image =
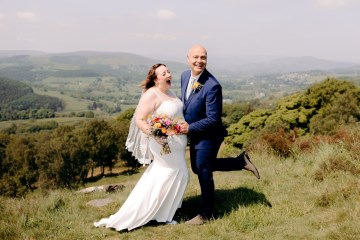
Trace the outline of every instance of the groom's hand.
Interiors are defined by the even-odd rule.
[[[187,122],[184,122],[180,123],[180,133],[185,134],[189,133],[188,132],[189,124]]]

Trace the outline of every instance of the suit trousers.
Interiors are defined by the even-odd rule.
[[[217,152],[214,148],[208,149],[196,149],[190,145],[190,155],[192,171],[198,176],[198,180],[200,185],[201,193],[201,206],[199,214],[204,218],[208,219],[212,217],[213,213],[214,201],[214,183],[212,170],[211,163],[216,157]]]
[[[195,147],[190,144],[190,155],[192,171],[197,174],[201,190],[201,204],[200,215],[205,218],[209,218],[213,217],[214,199],[214,194],[215,190],[213,176],[213,171],[236,171],[244,169],[245,163],[244,159],[236,158],[217,158],[218,151],[222,142],[219,142],[218,146],[206,149],[195,149]]]

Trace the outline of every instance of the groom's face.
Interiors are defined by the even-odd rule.
[[[197,46],[190,49],[188,55],[188,63],[191,69],[193,77],[198,75],[206,68],[207,60],[207,53],[205,48],[198,46]]]

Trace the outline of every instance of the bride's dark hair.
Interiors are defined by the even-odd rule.
[[[166,65],[161,63],[156,63],[158,64],[153,65],[149,70],[146,78],[140,85],[144,90],[145,91],[149,89],[150,88],[155,85],[156,74],[155,72],[157,68],[161,66],[165,66],[166,68]]]

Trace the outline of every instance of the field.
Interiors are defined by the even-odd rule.
[[[196,176],[192,172],[182,208],[183,215],[177,219],[180,223],[176,225],[168,225],[152,223],[129,232],[117,232],[109,229],[92,227],[93,222],[116,212],[141,176],[144,168],[135,173],[125,171],[88,184],[84,187],[114,183],[126,185],[125,190],[115,193],[98,192],[86,194],[81,194],[68,190],[51,191],[46,193],[36,192],[23,199],[14,199],[0,198],[2,217],[0,221],[0,239],[60,239],[154,239],[158,240],[167,239],[324,239],[358,239],[360,232],[358,225],[360,218],[360,189],[359,181],[360,165],[357,154],[342,143],[322,143],[310,151],[304,151],[285,159],[268,153],[260,148],[250,151],[251,159],[257,166],[261,175],[260,181],[247,171],[215,173],[216,197],[216,219],[202,226],[190,226],[182,223],[196,214],[200,192]],[[87,204],[90,200],[108,198],[115,200],[111,204],[101,207],[95,207]],[[359,147],[355,140],[352,147]]]

